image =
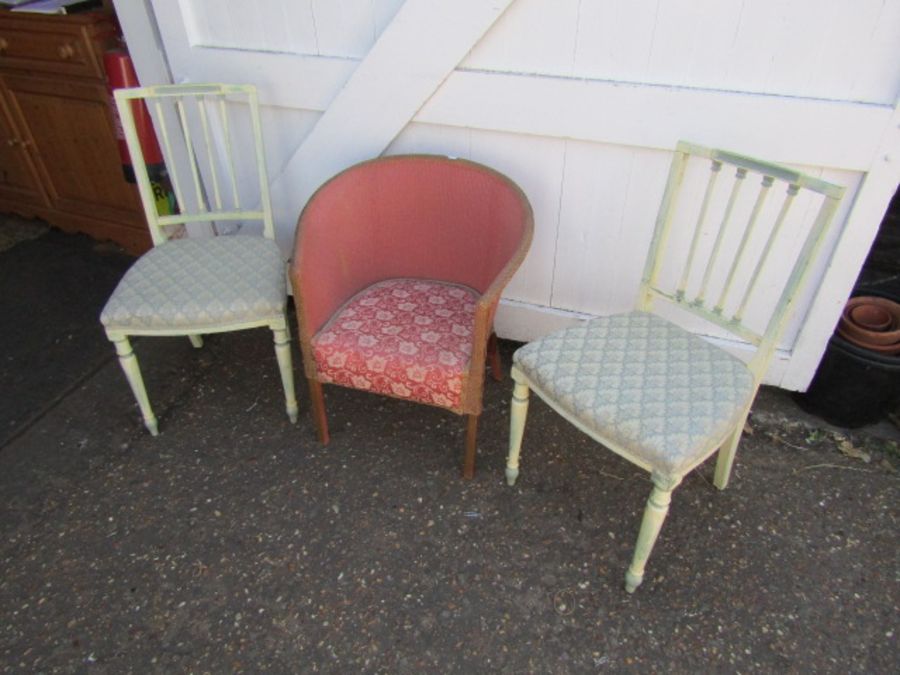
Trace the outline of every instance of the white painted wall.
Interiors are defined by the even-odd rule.
[[[288,252],[297,215],[314,188],[342,167],[381,153],[436,152],[479,160],[508,174],[522,186],[535,208],[536,234],[530,255],[508,288],[497,322],[502,337],[530,339],[580,316],[614,312],[632,307],[672,148],[680,138],[789,164],[849,188],[828,247],[833,262],[823,259],[767,381],[794,389],[807,386],[900,177],[900,114],[900,0],[404,0],[117,0],[116,4],[141,77],[162,70],[145,67],[155,18],[172,81],[252,82],[260,88],[279,240]]]

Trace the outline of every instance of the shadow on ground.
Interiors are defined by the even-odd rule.
[[[65,234],[57,230],[51,230],[38,238],[22,241],[0,255],[0,332],[2,336],[3,354],[0,360],[0,392],[4,392],[0,415],[0,447],[17,433],[45,412],[74,386],[115,355],[106,339],[99,322],[100,309],[133,259],[112,246],[95,242],[86,237]],[[0,229],[7,224],[0,220]]]
[[[678,490],[642,587],[631,597],[621,587],[650,483],[643,473],[595,445],[536,400],[530,409],[520,480],[513,489],[503,482],[510,382],[487,381],[477,477],[468,483],[458,478],[465,433],[463,420],[443,411],[336,388],[326,389],[333,442],[325,449],[316,443],[306,393],[300,386],[301,419],[295,427],[286,418],[270,335],[261,330],[210,337],[199,353],[184,339],[138,340],[135,346],[161,426],[159,438],[147,435],[115,360],[100,367],[0,452],[0,661],[5,672],[362,671],[413,672],[674,672],[745,671],[893,672],[897,666],[897,446],[869,435],[846,436],[816,427],[772,406],[753,420],[739,452],[730,488],[720,493],[711,486],[711,464],[692,474]],[[502,344],[507,365],[513,344]]]

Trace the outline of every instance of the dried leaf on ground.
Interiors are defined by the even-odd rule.
[[[871,460],[871,455],[857,447],[848,439],[843,439],[838,443],[838,447],[841,453],[848,457],[855,459],[860,459],[868,464]]]

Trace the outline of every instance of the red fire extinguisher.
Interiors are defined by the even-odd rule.
[[[156,202],[159,215],[174,214],[176,209],[175,199],[162,154],[155,134],[151,117],[144,102],[135,100],[131,102],[135,126]],[[115,124],[115,133],[125,179],[132,183],[136,182],[133,164],[125,139],[124,129],[112,94],[115,89],[140,86],[130,57],[124,49],[114,49],[104,53],[104,66],[106,73],[110,104]]]

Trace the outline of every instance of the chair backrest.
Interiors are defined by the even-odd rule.
[[[114,94],[138,184],[145,214],[154,245],[160,244],[168,238],[166,228],[191,223],[209,223],[261,221],[264,237],[275,238],[256,90],[251,85],[198,84],[193,85],[170,85],[116,90]],[[159,159],[165,164],[175,203],[167,203],[165,198],[160,199]],[[138,133],[136,119],[146,121],[147,109],[152,116],[159,141]]]
[[[642,280],[639,307],[648,311],[658,297],[715,325],[756,346],[756,352],[748,365],[758,381],[765,373],[810,272],[845,189],[785,167],[720,150],[679,142],[672,162]],[[690,182],[697,199],[683,199],[686,184]],[[673,230],[690,235],[679,241],[670,236]],[[757,326],[747,319],[752,309]]]
[[[401,155],[378,158],[351,167],[329,180],[313,195],[300,216],[292,275],[297,274],[306,324],[315,332],[337,307],[332,306],[374,282],[388,278],[426,278],[464,284],[485,295],[491,287],[506,284],[526,254],[532,237],[533,218],[528,199],[515,183],[500,173],[475,162],[432,155]]]

